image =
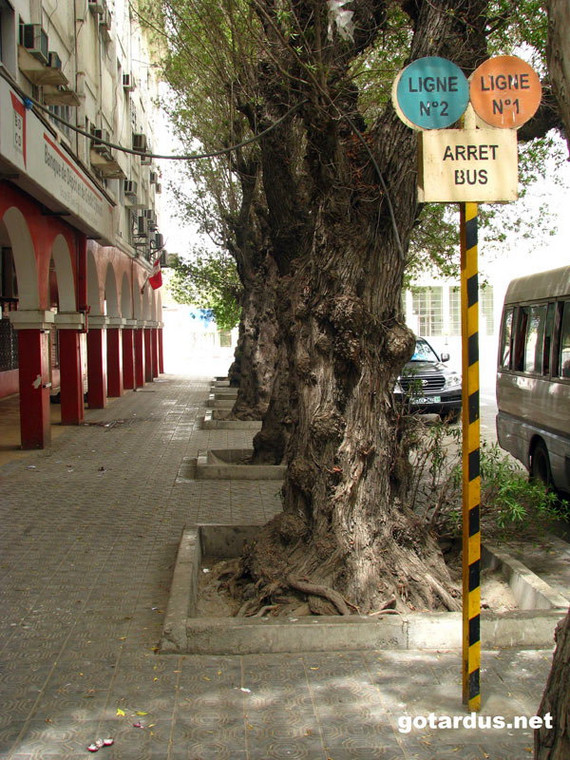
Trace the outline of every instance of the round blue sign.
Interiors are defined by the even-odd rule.
[[[424,57],[413,62],[401,71],[395,82],[394,91],[394,104],[400,117],[411,126],[422,129],[441,129],[451,126],[463,115],[469,102],[469,84],[461,69],[451,61],[438,57]]]

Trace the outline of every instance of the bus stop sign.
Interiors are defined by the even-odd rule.
[[[541,101],[542,89],[538,75],[526,62],[515,56],[497,56],[487,60],[478,67],[470,78],[470,99],[475,112],[484,122],[493,127],[515,129],[521,126],[535,114]]]
[[[448,127],[458,121],[465,111],[469,101],[469,84],[461,69],[451,61],[438,57],[425,57],[416,60],[403,69],[395,79],[392,94],[393,104],[400,118],[409,126],[417,130],[440,129]]]

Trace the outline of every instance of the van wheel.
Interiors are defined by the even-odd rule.
[[[548,452],[545,445],[542,441],[538,441],[533,450],[531,456],[531,463],[530,474],[531,480],[542,482],[546,488],[552,488],[552,478]]]

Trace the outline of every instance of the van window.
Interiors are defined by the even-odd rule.
[[[564,378],[570,378],[570,301],[566,301],[564,304],[560,335],[560,360],[559,364],[560,370],[560,376]]]
[[[499,362],[502,369],[510,369],[512,332],[513,318],[513,307],[505,310],[503,318],[500,348],[500,358]]]
[[[549,303],[548,306],[544,334],[543,367],[542,371],[543,375],[549,375],[551,372],[551,357],[553,344],[554,330],[555,303]]]
[[[533,305],[524,309],[528,312],[524,345],[524,356],[523,371],[531,373],[542,373],[543,342],[546,312],[546,305]]]
[[[524,367],[524,360],[526,340],[526,334],[529,315],[529,307],[518,307],[516,311],[516,315],[513,339],[513,350],[514,354],[511,363],[512,369],[518,371],[522,371]]]

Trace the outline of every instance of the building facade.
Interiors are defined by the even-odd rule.
[[[0,397],[20,394],[21,445],[25,448],[44,448],[50,441],[50,405],[60,404],[62,424],[80,424],[84,418],[84,402],[92,408],[104,408],[107,398],[144,385],[162,372],[162,330],[160,289],[151,288],[152,265],[162,252],[162,237],[158,231],[155,205],[160,186],[158,168],[152,163],[154,100],[158,91],[148,43],[128,0],[0,0],[0,308]]]

